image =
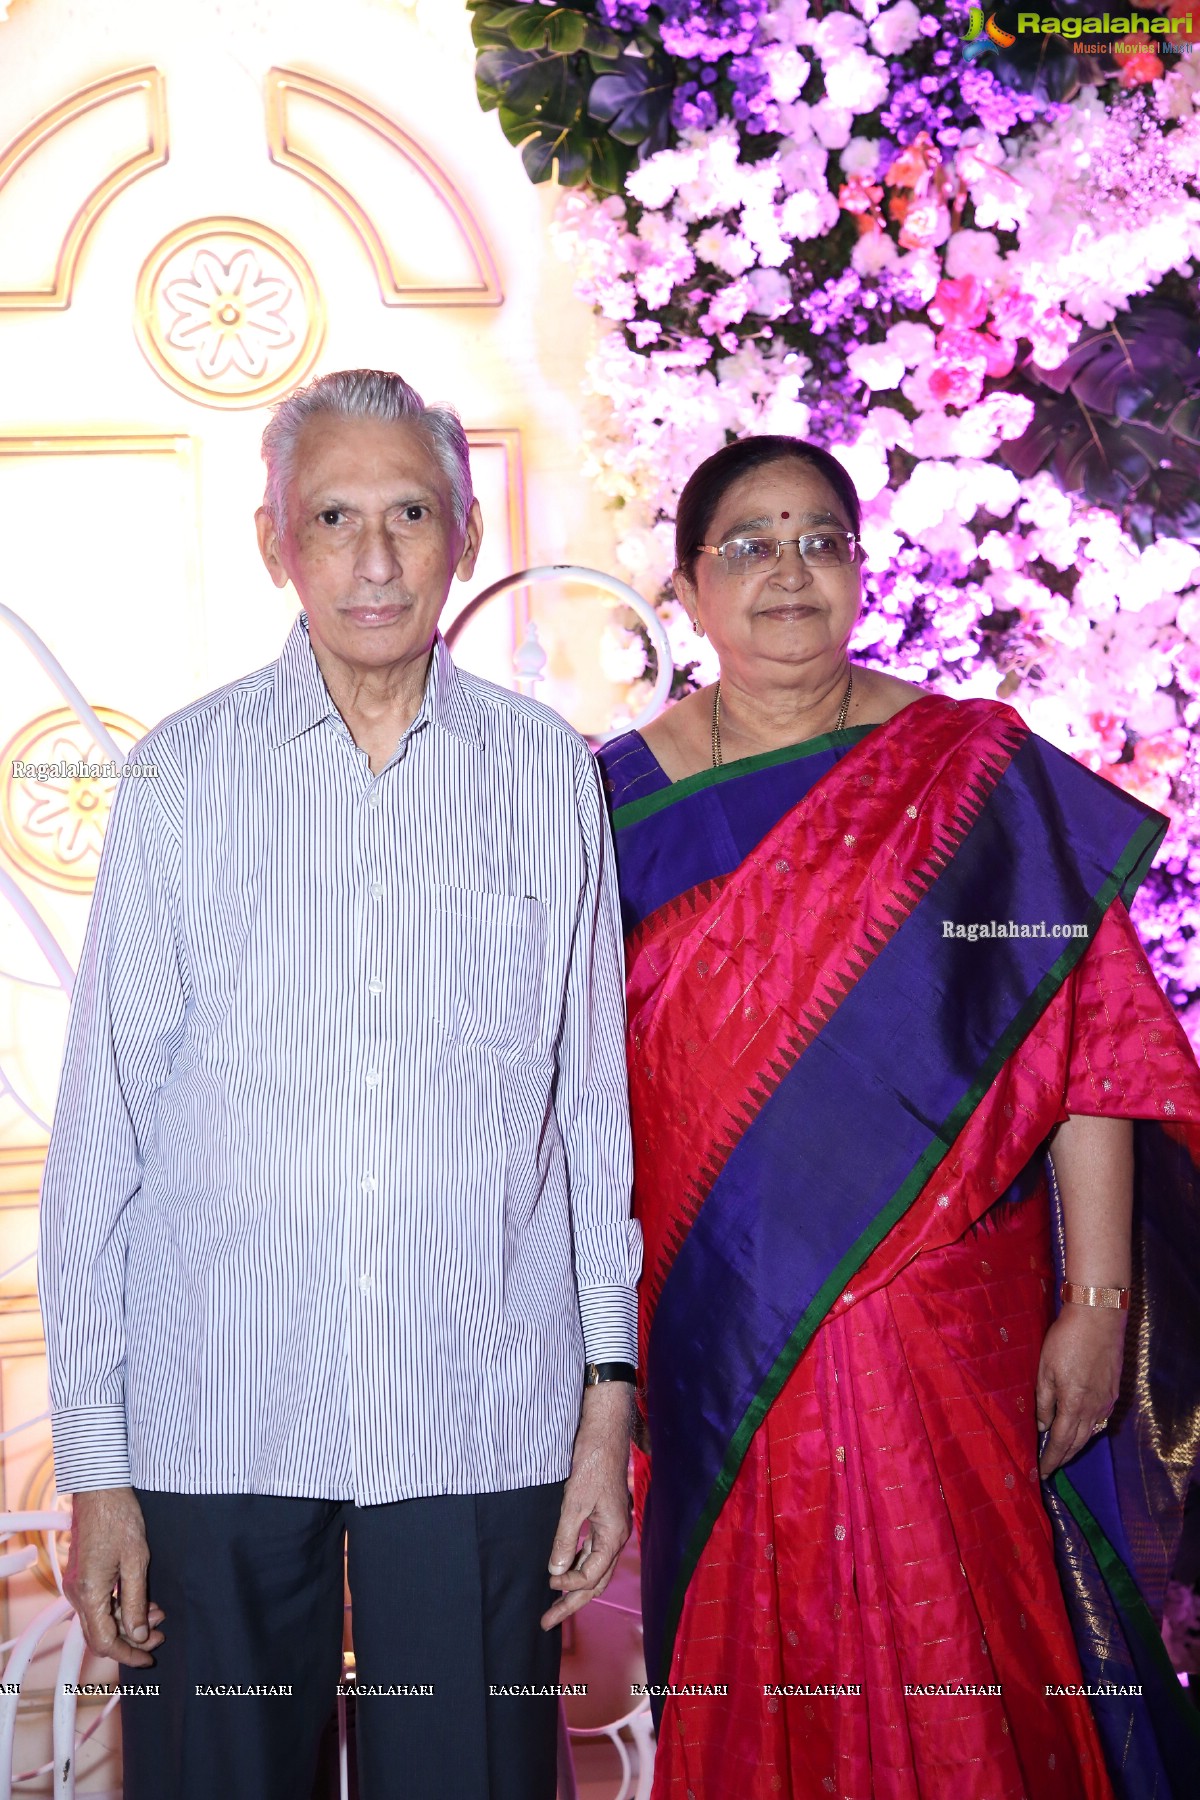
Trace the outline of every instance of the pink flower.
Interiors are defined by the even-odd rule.
[[[988,296],[985,284],[976,277],[970,275],[957,279],[944,279],[939,282],[933,301],[928,308],[929,316],[937,323],[953,328],[970,328],[982,323],[988,311]]]
[[[945,242],[952,230],[949,209],[936,197],[912,200],[905,211],[899,237],[900,244],[905,248],[918,249],[936,246]]]
[[[1006,289],[995,295],[992,301],[992,329],[998,337],[1014,340],[1030,336],[1039,311],[1039,303],[1031,296],[1018,289]]]
[[[967,406],[979,399],[987,369],[987,355],[982,335],[967,330],[944,330],[936,340],[936,354],[928,373],[928,392],[943,405]]]
[[[987,365],[987,373],[989,377],[999,379],[1010,373],[1015,363],[1015,348],[1013,344],[993,337],[989,332],[978,333]]]
[[[1051,309],[1042,314],[1035,322],[1029,334],[1037,365],[1047,370],[1060,366],[1065,360],[1081,329],[1079,322],[1058,309]]]

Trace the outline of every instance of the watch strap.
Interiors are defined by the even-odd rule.
[[[637,1371],[634,1365],[624,1362],[585,1362],[584,1386],[589,1387],[608,1382],[624,1382],[637,1386]]]

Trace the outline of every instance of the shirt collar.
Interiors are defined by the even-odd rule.
[[[273,693],[273,741],[279,745],[296,737],[328,717],[339,716],[326,687],[309,640],[306,615],[301,613],[294,623],[275,666]],[[421,707],[411,729],[428,722],[476,747],[483,743],[478,713],[462,684],[446,643],[440,632],[436,636]]]

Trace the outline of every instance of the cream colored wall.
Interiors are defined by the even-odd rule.
[[[475,102],[469,16],[458,0],[11,0],[0,26],[0,599],[34,626],[123,742],[172,708],[276,655],[295,608],[260,569],[253,537],[265,389],[234,406],[163,349],[165,279],[152,286],[156,250],[186,274],[195,250],[169,242],[196,222],[246,220],[267,273],[277,245],[294,275],[297,344],[311,325],[320,347],[290,377],[354,364],[398,368],[428,396],[455,404],[475,438],[488,541],[476,588],[526,561],[614,566],[607,517],[580,476],[581,372],[594,324],[546,240],[554,193],[528,184],[517,157]],[[0,1070],[14,1093],[0,1088],[0,1272],[34,1246],[37,1185],[65,1025],[65,997],[11,901],[0,894]],[[0,772],[0,866],[73,966],[78,954],[111,785],[93,781],[35,790],[14,784],[7,762]],[[0,625],[0,749],[43,757],[96,755],[32,653]],[[31,1261],[0,1278],[0,1430],[42,1411],[46,1390]],[[354,219],[356,207],[389,257],[400,288],[478,281],[461,209],[479,224],[504,304],[389,304]],[[332,107],[291,96],[290,140],[341,181],[351,206],[269,156],[267,75],[296,70],[343,97]],[[5,1505],[47,1504],[53,1495],[44,1426],[1,1443]],[[23,160],[3,152],[80,91],[139,69],[142,83],[47,130]],[[513,628],[507,601],[463,643],[467,660],[506,680]],[[543,696],[587,712],[580,725],[602,724],[606,697],[583,659]],[[114,1724],[106,1722],[81,1758],[81,1792],[115,1786]],[[581,600],[559,609],[551,669],[567,669],[572,634],[595,638],[595,610]],[[50,1591],[30,1574],[8,1584],[3,1637],[17,1631]],[[18,1771],[48,1755],[45,1708],[29,1700],[17,1754]],[[444,191],[440,200],[397,147],[397,132],[416,142]],[[142,169],[107,201],[87,197],[125,159]],[[271,365],[286,379],[289,349]]]

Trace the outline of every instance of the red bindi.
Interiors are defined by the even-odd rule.
[[[781,512],[780,517],[785,520],[789,518],[791,514],[785,510]]]

